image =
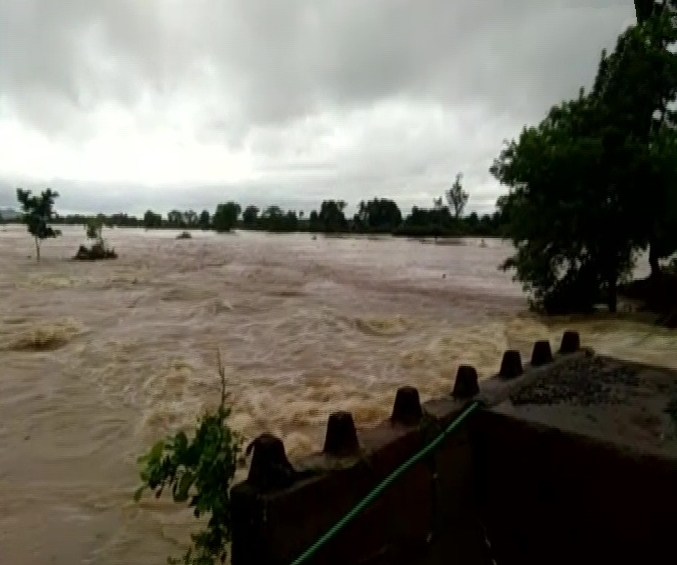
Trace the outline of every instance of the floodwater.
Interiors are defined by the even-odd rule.
[[[137,505],[131,499],[137,480],[136,456],[165,434],[194,424],[200,412],[218,402],[217,349],[222,353],[233,403],[232,425],[249,440],[265,430],[281,435],[291,456],[321,448],[326,417],[337,409],[351,410],[358,424],[374,423],[388,416],[397,386],[415,384],[424,399],[449,392],[458,363],[473,363],[483,377],[495,372],[505,348],[520,348],[526,356],[533,340],[551,336],[554,346],[565,327],[581,330],[583,342],[604,353],[676,367],[675,334],[615,317],[543,322],[528,314],[519,288],[497,266],[511,250],[502,242],[469,240],[463,245],[437,245],[405,240],[350,239],[252,233],[225,235],[197,232],[191,240],[174,240],[176,233],[113,228],[105,234],[121,256],[117,261],[90,263],[68,262],[84,238],[82,227],[64,228],[64,237],[44,243],[42,264],[35,264],[33,242],[20,225],[0,230],[0,563],[9,565],[158,564],[181,550],[193,521],[190,514],[164,499],[147,498]]]

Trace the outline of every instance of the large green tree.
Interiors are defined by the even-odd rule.
[[[375,198],[367,202],[361,201],[358,207],[358,211],[353,220],[354,229],[361,231],[386,232],[391,232],[398,228],[402,221],[402,214],[397,204],[391,199],[383,199]]]
[[[45,239],[55,238],[61,235],[61,231],[53,229],[50,224],[54,221],[55,217],[54,204],[59,195],[57,191],[52,191],[49,187],[39,195],[33,195],[31,191],[17,188],[16,192],[18,200],[22,209],[22,221],[26,224],[28,232],[33,236],[35,244],[36,254],[36,261],[40,261],[41,242]]]
[[[167,222],[168,226],[175,228],[180,228],[185,227],[184,214],[179,210],[172,210],[167,213]]]
[[[491,167],[491,173],[511,190],[499,203],[501,215],[507,220],[506,235],[514,242],[517,252],[502,267],[516,269],[516,277],[531,294],[534,305],[552,313],[588,309],[603,297],[612,311],[616,308],[616,284],[631,268],[634,251],[649,245],[663,256],[670,249],[670,226],[675,226],[669,204],[675,196],[677,159],[675,129],[669,126],[667,107],[677,91],[677,56],[666,47],[675,40],[675,21],[664,13],[653,16],[622,33],[611,56],[603,52],[594,86],[588,94],[581,90],[579,98],[555,106],[538,126],[524,129],[520,137],[506,146]]]
[[[677,160],[674,153],[675,131],[677,114],[674,110],[674,103],[677,97],[677,55],[674,48],[677,41],[677,2],[644,2],[646,7],[637,9],[638,25],[621,35],[614,52],[609,56],[603,56],[593,93],[599,99],[598,108],[606,113],[605,122],[616,125],[616,139],[644,145],[643,149],[634,153],[632,172],[640,175],[630,179],[636,195],[641,186],[641,198],[635,198],[635,243],[642,249],[648,247],[652,274],[656,275],[660,272],[659,260],[677,251],[677,202],[675,192],[677,188]]]
[[[208,210],[204,209],[199,216],[198,223],[199,227],[203,230],[208,230],[211,226],[211,216]]]
[[[147,210],[144,215],[143,220],[143,226],[147,229],[159,228],[162,227],[162,217],[160,214],[156,213],[151,210]]]
[[[247,228],[252,228],[256,227],[258,220],[259,208],[254,205],[248,205],[244,210],[242,214],[243,225]]]
[[[341,200],[337,201],[333,200],[328,200],[322,202],[318,216],[318,219],[325,232],[341,232],[347,230],[348,226],[347,218],[345,218],[344,211],[346,207],[346,203]]]
[[[230,201],[218,205],[215,212],[212,217],[212,223],[214,230],[220,233],[231,231],[236,226],[241,210],[240,204]]]

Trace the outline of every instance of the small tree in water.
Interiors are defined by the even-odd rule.
[[[22,211],[22,221],[26,224],[28,232],[34,237],[36,252],[36,258],[39,263],[40,259],[40,247],[42,240],[50,238],[55,238],[61,235],[61,231],[53,229],[50,224],[54,219],[55,214],[54,209],[54,201],[59,196],[58,192],[53,191],[49,188],[42,192],[40,196],[33,195],[31,191],[18,188],[16,192],[18,201],[21,205]]]
[[[452,186],[445,194],[446,199],[449,206],[453,210],[455,219],[459,219],[462,215],[468,202],[469,196],[467,192],[463,188],[461,182],[462,178],[462,174],[458,173]]]
[[[104,222],[103,218],[99,216],[88,219],[85,225],[86,237],[93,242],[90,249],[83,245],[80,246],[74,258],[76,260],[88,261],[110,259],[116,259],[117,255],[114,249],[110,249],[106,246],[106,242],[103,238],[102,233]]]
[[[100,218],[90,218],[87,222],[85,229],[86,229],[86,237],[97,242],[103,247],[103,240],[102,236],[103,222]]]
[[[215,413],[207,413],[200,418],[194,437],[190,439],[183,431],[158,442],[138,461],[142,464],[141,475],[142,484],[133,497],[138,501],[146,488],[150,488],[157,498],[168,487],[175,503],[188,503],[197,519],[206,514],[210,517],[204,530],[191,535],[192,544],[180,559],[169,558],[168,562],[174,564],[182,563],[186,565],[211,565],[225,562],[227,555],[227,546],[232,537],[230,487],[235,474],[238,454],[241,448],[241,438],[226,424],[230,413],[225,386],[225,374],[219,354],[218,360],[219,374],[221,381],[221,394],[220,403]]]

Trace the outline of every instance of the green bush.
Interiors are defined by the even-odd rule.
[[[191,536],[192,544],[181,559],[169,558],[169,563],[182,563],[186,565],[212,565],[218,562],[223,563],[227,557],[227,546],[232,536],[230,488],[236,471],[238,454],[241,450],[241,438],[226,424],[231,411],[227,403],[224,371],[219,354],[218,359],[219,374],[221,381],[221,396],[220,403],[215,413],[207,413],[200,418],[193,439],[189,439],[184,430],[158,442],[146,454],[139,458],[142,484],[134,494],[135,501],[139,501],[145,489],[151,489],[158,498],[168,488],[175,503],[188,503],[195,517],[210,516],[205,529]]]

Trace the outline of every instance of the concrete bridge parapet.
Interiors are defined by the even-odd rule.
[[[597,356],[591,350],[581,348],[577,332],[564,332],[558,352],[553,354],[548,340],[535,342],[529,364],[523,364],[519,351],[505,351],[498,374],[479,383],[476,369],[461,364],[449,395],[421,403],[417,389],[403,386],[395,395],[391,417],[375,427],[357,429],[350,412],[336,412],[329,417],[323,450],[290,464],[280,439],[266,433],[255,439],[248,479],[233,488],[233,565],[289,565],[359,505],[383,481],[437,437],[476,399],[485,404],[427,455],[414,463],[304,562],[310,564],[443,564],[484,565],[493,561],[499,564],[650,563],[670,555],[670,536],[677,526],[677,440],[643,448],[637,443],[623,441],[624,422],[633,422],[634,399],[641,398],[646,418],[656,417],[670,393],[677,397],[677,373]],[[615,424],[595,425],[593,419],[605,411],[621,414]],[[669,426],[667,414],[659,425]]]

